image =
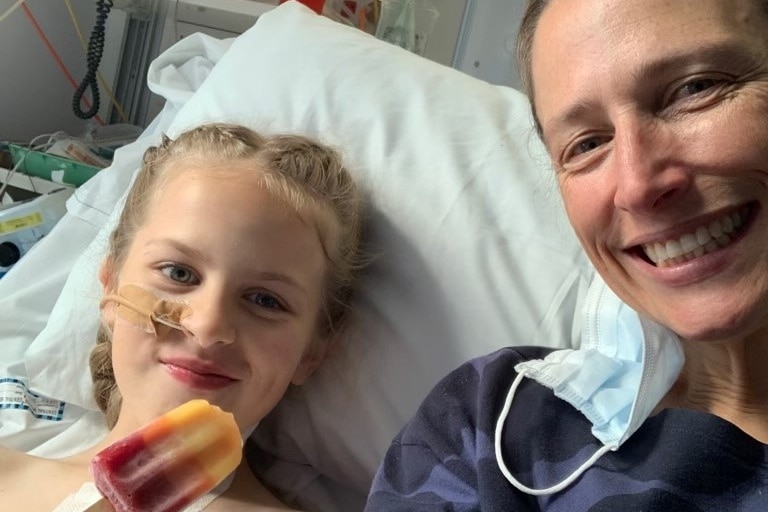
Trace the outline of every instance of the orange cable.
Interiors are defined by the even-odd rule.
[[[21,7],[24,11],[28,19],[32,24],[38,35],[41,39],[56,62],[58,66],[75,90],[77,90],[78,85],[66,67],[56,51],[37,22],[34,16],[25,4],[22,4]],[[106,124],[97,113],[95,117],[98,123],[103,126]],[[86,108],[90,109],[90,101],[85,97],[81,98],[85,104]]]

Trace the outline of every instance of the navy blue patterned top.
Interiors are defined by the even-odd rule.
[[[461,366],[435,386],[416,414],[394,440],[377,472],[365,512],[393,511],[574,512],[768,512],[768,448],[725,420],[696,410],[668,409],[648,419],[618,451],[607,453],[571,485],[557,494],[535,497],[522,493],[510,484],[498,468],[494,451],[494,428],[508,390],[516,375],[513,367],[521,361],[545,357],[548,348],[506,348]],[[517,391],[503,430],[503,451],[507,467],[520,483],[538,489],[553,486],[568,476],[603,445],[590,433],[591,425],[581,413],[536,382],[525,378]]]

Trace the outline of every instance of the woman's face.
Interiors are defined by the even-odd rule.
[[[546,145],[555,164],[560,187],[571,222],[595,267],[627,303],[690,339],[724,339],[746,335],[761,327],[768,315],[768,27],[768,18],[757,0],[554,0],[542,15],[533,43],[532,75],[536,107]]]
[[[145,224],[138,229],[119,274],[116,288],[131,283],[154,291],[162,297],[185,302],[192,313],[180,322],[186,331],[175,329],[156,337],[107,309],[104,316],[113,324],[113,367],[123,399],[119,420],[141,424],[192,398],[204,398],[233,413],[242,430],[254,425],[280,400],[290,383],[301,384],[311,373],[317,362],[310,347],[316,336],[326,265],[317,231],[262,188],[259,173],[248,168],[246,162],[205,162],[192,168],[178,164],[149,207]]]

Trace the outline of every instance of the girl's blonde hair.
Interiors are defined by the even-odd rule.
[[[141,168],[129,192],[117,225],[110,238],[107,258],[111,281],[115,279],[124,262],[136,232],[145,222],[149,206],[168,179],[167,170],[172,162],[208,164],[215,158],[224,162],[235,160],[253,162],[253,170],[263,174],[265,188],[292,208],[307,222],[316,226],[328,266],[318,337],[321,342],[329,342],[341,333],[348,322],[354,282],[363,264],[361,244],[363,220],[363,204],[361,192],[336,151],[307,137],[292,135],[263,136],[243,126],[228,124],[207,124],[181,134],[174,141],[164,136],[161,144],[146,151]],[[102,324],[97,337],[97,343],[89,357],[96,401],[106,416],[110,427],[116,423],[122,398],[116,384],[112,364],[111,332]]]

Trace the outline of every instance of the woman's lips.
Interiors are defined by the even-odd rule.
[[[208,390],[220,389],[229,385],[238,380],[228,375],[226,371],[215,365],[205,361],[197,360],[174,359],[161,361],[169,375],[178,381],[191,387]]]

